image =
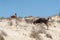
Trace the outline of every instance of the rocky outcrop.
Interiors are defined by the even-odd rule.
[[[49,18],[47,25],[48,23],[48,29],[50,30],[46,30],[47,28],[47,26],[46,26],[43,21],[40,20],[38,20],[44,23],[41,23],[40,22],[35,24],[32,23],[40,18],[38,17],[31,17],[33,16],[27,17],[22,18],[24,17],[20,18],[19,18],[15,15],[17,14],[13,15],[8,19],[6,18],[1,19],[3,20],[0,19],[1,20],[0,23],[0,31],[1,29],[0,33],[1,35],[0,40],[2,38],[4,40],[60,40],[60,17],[57,15],[51,17],[47,17]],[[44,20],[46,19],[48,18],[44,18]]]

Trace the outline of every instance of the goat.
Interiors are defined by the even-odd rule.
[[[17,18],[16,13],[15,14],[10,17],[12,18]]]
[[[33,22],[33,24],[38,23],[43,23],[47,25],[47,30],[48,28],[48,23],[49,17],[48,19],[42,18],[41,18],[37,19],[37,20]]]
[[[16,18],[16,16],[11,16],[11,18]]]

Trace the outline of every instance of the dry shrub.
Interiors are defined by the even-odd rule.
[[[35,38],[37,40],[42,40],[42,38],[39,34],[39,32],[32,31],[31,35],[30,36],[31,38]]]
[[[46,34],[46,37],[52,39],[52,36],[50,34]]]
[[[4,40],[5,39],[1,36],[3,35],[0,35],[0,40]]]

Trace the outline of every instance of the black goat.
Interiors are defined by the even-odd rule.
[[[33,24],[38,23],[43,23],[47,25],[48,26],[48,23],[49,17],[48,19],[42,18],[41,18],[37,19],[37,20],[33,22]],[[47,30],[48,28],[47,26]]]

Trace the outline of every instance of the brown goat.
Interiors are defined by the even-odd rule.
[[[38,23],[43,23],[47,25],[47,30],[48,28],[48,23],[49,17],[48,19],[42,18],[41,18],[37,19],[37,20],[33,22],[33,24]]]
[[[16,16],[11,16],[11,18],[16,18]]]
[[[17,17],[16,14],[15,12],[15,14],[10,17],[12,18],[16,18]]]

